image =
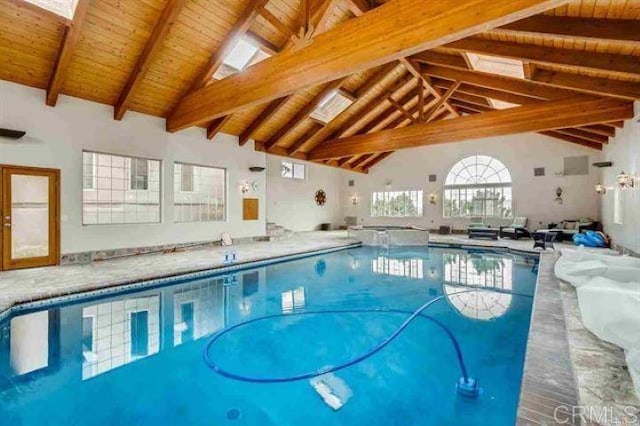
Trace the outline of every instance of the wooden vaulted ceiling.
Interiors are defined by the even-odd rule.
[[[640,98],[640,0],[512,0],[440,0],[427,3],[413,0],[80,0],[71,21],[21,0],[0,0],[0,78],[47,90],[46,103],[54,107],[60,93],[114,106],[114,119],[126,119],[127,110],[166,118],[169,132],[196,125],[206,128],[209,140],[219,131],[239,136],[240,146],[255,138],[257,149],[365,173],[397,149],[487,136],[532,131],[595,149],[602,149],[622,121],[633,116],[632,101]],[[241,35],[273,57],[225,80],[213,81],[212,76]],[[468,53],[523,61],[524,80],[475,70]],[[310,113],[335,89],[354,102],[328,124],[314,120]],[[514,104],[512,109],[496,110],[496,101]],[[464,14],[464,8],[483,8],[484,14]]]

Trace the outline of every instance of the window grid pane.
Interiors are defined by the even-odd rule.
[[[372,192],[371,217],[415,217],[423,215],[423,191],[414,190],[412,191],[390,191]]]
[[[226,220],[226,170],[220,168],[174,163],[174,222],[193,222],[222,221]]]
[[[511,176],[505,165],[497,159],[486,156],[471,156],[461,160],[452,167],[445,180],[444,193],[443,213],[445,217],[477,216],[490,217],[513,217]]]
[[[104,224],[159,223],[161,219],[160,212],[160,185],[161,177],[160,161],[140,158],[90,152],[83,152],[83,225]]]

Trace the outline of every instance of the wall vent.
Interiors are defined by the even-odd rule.
[[[573,156],[571,157],[564,157],[564,176],[581,175],[588,175],[589,161],[588,156]]]
[[[428,181],[431,182],[436,182],[437,178],[438,177],[434,174],[430,174],[428,178]]]
[[[353,180],[349,180],[348,182],[348,186],[350,187],[354,187],[355,185],[355,181]]]
[[[545,168],[543,167],[538,167],[533,169],[534,176],[545,176]]]

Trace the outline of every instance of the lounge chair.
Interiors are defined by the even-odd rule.
[[[510,225],[505,227],[503,226],[500,227],[500,238],[508,237],[513,239],[526,238],[530,238],[530,232],[526,229],[527,221],[527,217],[515,217],[513,223]]]

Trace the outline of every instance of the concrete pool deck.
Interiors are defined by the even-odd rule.
[[[623,404],[634,405],[638,399],[629,394],[630,380],[628,373],[620,365],[620,351],[610,345],[593,343],[596,338],[583,328],[577,316],[576,302],[571,300],[571,292],[552,273],[557,254],[552,251],[541,252],[532,250],[533,240],[470,240],[466,235],[431,235],[431,242],[435,243],[511,250],[540,253],[539,269],[517,419],[517,425],[545,425],[567,420],[564,424],[580,424],[580,418],[553,418],[557,407],[572,407],[583,405],[607,407],[616,402],[618,415]],[[240,262],[248,262],[348,246],[357,243],[343,231],[299,233],[288,239],[278,241],[247,243],[229,247],[211,247],[164,254],[149,254],[86,264],[0,272],[0,312],[22,303],[119,286],[134,282],[224,267],[223,252],[232,249],[236,251]],[[579,346],[586,338],[591,339],[591,355],[601,354],[604,360],[616,360],[615,368],[609,369],[614,361],[595,366],[601,367],[595,375],[589,368],[594,365],[593,359],[587,359]],[[559,242],[557,248],[570,246]]]

